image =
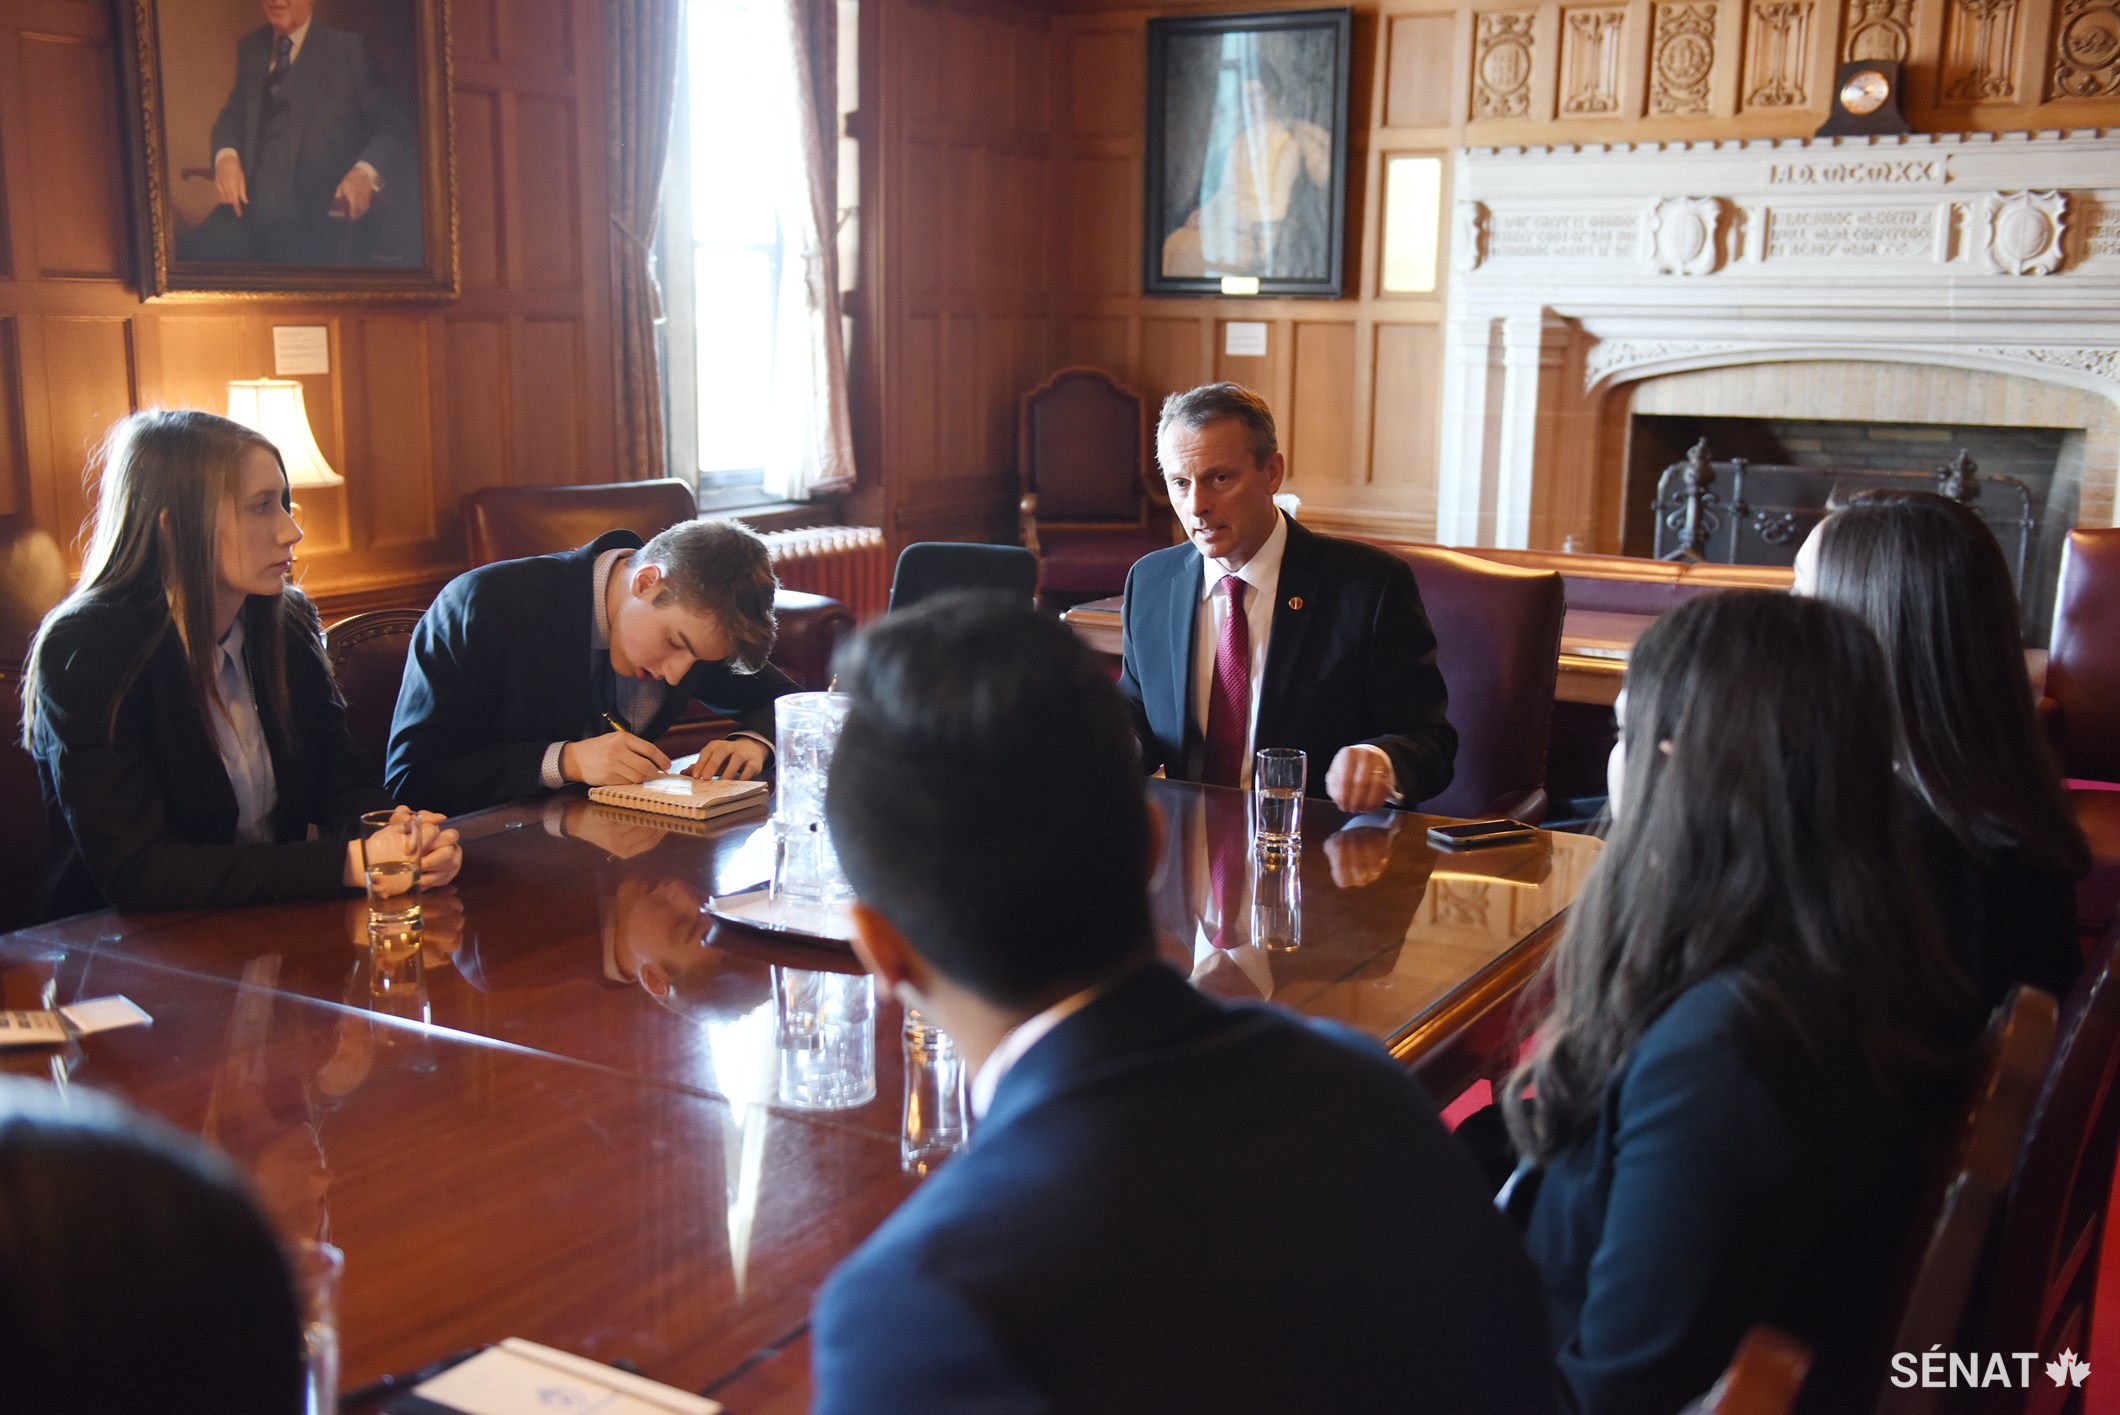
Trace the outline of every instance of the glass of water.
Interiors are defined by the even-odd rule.
[[[918,1011],[907,1009],[902,1030],[904,1057],[904,1098],[902,1114],[901,1163],[903,1171],[925,1177],[945,1158],[963,1147],[968,1135],[969,1102],[965,1058],[948,1035],[927,1022]]]
[[[1307,753],[1297,749],[1267,748],[1255,752],[1252,793],[1255,841],[1258,852],[1268,857],[1293,854],[1300,846],[1302,802],[1307,780]]]
[[[371,918],[393,925],[421,919],[420,846],[421,825],[417,817],[403,810],[367,812],[360,817],[361,850]]]
[[[849,700],[838,693],[803,693],[784,696],[775,701],[776,729],[775,790],[771,824],[774,849],[772,888],[775,895],[796,903],[815,905],[838,904],[852,897],[833,848],[825,820],[824,803],[830,763]]]

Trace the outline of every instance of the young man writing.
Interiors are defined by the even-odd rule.
[[[691,521],[666,530],[644,545],[631,531],[612,531],[576,551],[491,564],[462,575],[445,587],[416,628],[394,720],[385,782],[393,793],[456,814],[568,785],[634,783],[667,768],[669,759],[653,743],[692,699],[737,720],[744,731],[704,748],[692,774],[747,779],[762,771],[771,749],[774,700],[796,686],[765,660],[775,640],[774,577],[768,549],[754,533],[731,521]]]

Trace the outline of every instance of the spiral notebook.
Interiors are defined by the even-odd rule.
[[[665,775],[650,778],[636,785],[610,785],[593,787],[587,792],[590,800],[598,804],[696,820],[703,820],[742,809],[765,799],[767,784],[761,781],[702,780],[680,775]]]

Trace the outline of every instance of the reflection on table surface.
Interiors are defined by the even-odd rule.
[[[732,927],[702,914],[709,897],[759,885],[771,868],[763,808],[700,824],[614,811],[569,794],[465,817],[466,865],[454,888],[428,894],[418,945],[372,950],[360,899],[189,913],[85,915],[0,939],[0,1002],[15,1008],[123,992],[155,1016],[153,1027],[97,1035],[61,1054],[14,1054],[6,1066],[114,1091],[225,1148],[249,1169],[275,1222],[290,1238],[325,1237],[347,1250],[343,1378],[350,1387],[507,1334],[528,1337],[699,1390],[799,1334],[817,1283],[911,1189],[900,1167],[906,1072],[900,1008],[867,985],[847,951]],[[1426,844],[1427,818],[1389,812],[1351,819],[1320,800],[1305,803],[1301,856],[1276,870],[1253,858],[1245,793],[1157,779],[1148,788],[1169,826],[1153,889],[1161,957],[1216,997],[1266,1000],[1373,1034],[1445,1090],[1485,1058],[1472,1048],[1536,965],[1599,847],[1589,838],[1541,835],[1532,845],[1448,855]]]

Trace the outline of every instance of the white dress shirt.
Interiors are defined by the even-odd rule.
[[[1096,998],[1105,988],[1100,984],[1075,993],[1028,1019],[1006,1034],[974,1076],[970,1085],[969,1103],[973,1119],[983,1119],[1003,1077],[1023,1055],[1057,1026]]]
[[[218,752],[236,798],[238,817],[235,839],[240,843],[269,843],[273,840],[271,819],[277,800],[276,776],[254,697],[253,685],[244,654],[245,630],[241,614],[219,642],[215,700],[210,717]]]

